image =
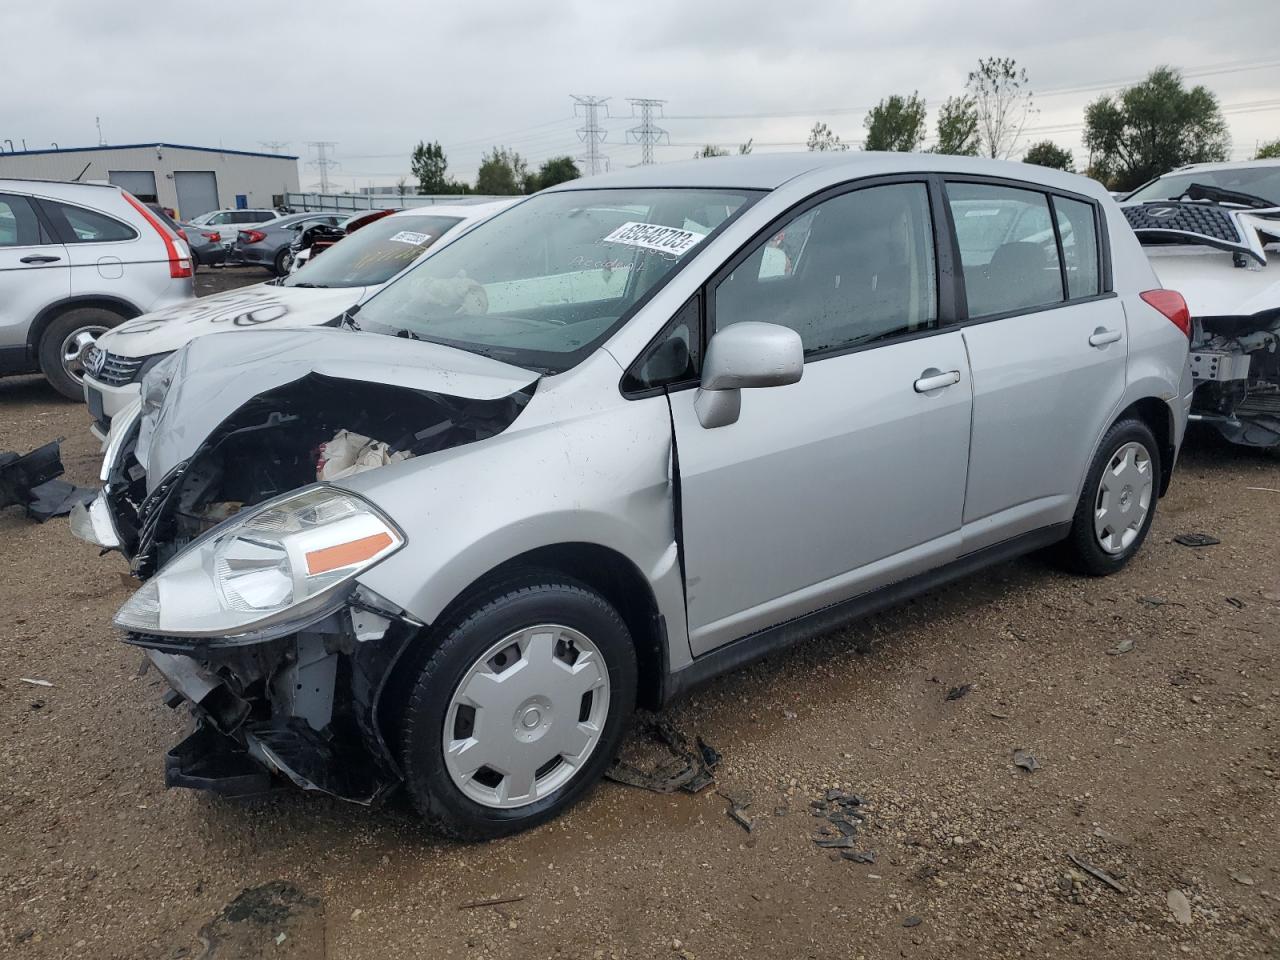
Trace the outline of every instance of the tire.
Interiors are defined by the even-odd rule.
[[[119,314],[102,308],[84,307],[67,311],[50,322],[42,334],[38,348],[39,366],[45,377],[59,393],[71,400],[85,401],[82,381],[84,356],[89,345],[103,332],[123,322],[126,318]],[[75,349],[77,342],[81,345],[73,358],[67,354]]]
[[[1161,472],[1160,449],[1150,428],[1138,419],[1125,419],[1114,424],[1104,436],[1088,472],[1067,539],[1060,546],[1059,557],[1070,570],[1090,576],[1106,576],[1121,570],[1140,549],[1149,532],[1156,509]],[[1102,490],[1103,475],[1110,469],[1110,491]],[[1098,529],[1106,522],[1105,530]]]
[[[432,829],[457,839],[480,840],[512,834],[552,819],[581,798],[598,780],[615,755],[635,705],[637,669],[634,645],[621,616],[598,594],[582,584],[559,575],[534,573],[501,582],[475,596],[460,612],[443,623],[431,639],[436,644],[427,655],[409,689],[400,723],[400,753],[406,786],[419,813]],[[458,768],[475,764],[475,755],[501,756],[517,773],[514,777],[482,765],[469,778]],[[446,756],[445,733],[456,744],[468,739],[477,752],[470,761],[461,752]],[[568,736],[588,742],[571,764],[559,749]],[[480,683],[518,665],[526,668],[506,677],[520,682],[509,687]],[[521,765],[526,770],[528,790],[507,797]],[[555,664],[537,654],[548,650],[557,658],[574,657],[575,670],[559,674],[566,661]],[[595,683],[598,688],[579,695],[578,686]],[[474,701],[462,696],[463,689],[476,695]],[[561,644],[568,635],[576,637],[572,645]],[[568,692],[557,689],[560,684],[574,685]]]
[[[278,252],[274,259],[273,263],[272,272],[278,277],[283,277],[288,275],[293,257],[291,249],[287,246]]]

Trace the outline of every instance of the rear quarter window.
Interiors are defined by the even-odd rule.
[[[41,205],[52,221],[61,241],[68,244],[114,242],[132,240],[138,236],[137,231],[126,223],[95,210],[49,200],[40,200]]]

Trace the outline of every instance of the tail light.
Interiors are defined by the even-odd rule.
[[[193,276],[190,254],[183,241],[174,236],[153,213],[127,191],[122,190],[121,194],[156,231],[164,242],[171,278],[189,278]]]
[[[261,242],[266,238],[266,234],[260,231],[254,230],[248,230],[238,232],[238,241],[249,244]]]
[[[1176,326],[1190,339],[1192,333],[1192,321],[1189,309],[1182,295],[1176,291],[1164,289],[1158,289],[1142,292],[1140,295],[1143,300],[1162,314]]]
[[[219,231],[205,232],[202,231],[202,235],[205,240],[211,243],[221,243],[221,236]]]

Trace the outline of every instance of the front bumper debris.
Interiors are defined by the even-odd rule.
[[[139,646],[173,690],[168,699],[173,707],[186,703],[194,719],[194,731],[165,757],[165,786],[206,790],[232,798],[260,795],[290,784],[367,806],[377,802],[402,781],[398,763],[382,732],[382,702],[394,666],[422,625],[387,608],[382,601],[358,589],[346,606],[292,635],[250,644],[230,645],[216,641],[129,635],[126,641]]]
[[[121,543],[112,521],[110,509],[103,495],[99,493],[89,504],[77,503],[72,509],[69,519],[70,530],[77,538],[106,550],[120,550]]]

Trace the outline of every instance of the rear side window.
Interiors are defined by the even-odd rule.
[[[1065,301],[1056,237],[1047,196],[1039,192],[992,184],[948,183],[947,191],[963,268],[969,316],[975,318],[1042,307]]]
[[[1099,246],[1095,209],[1092,204],[1054,195],[1052,201],[1058,224],[1066,270],[1068,297],[1074,300],[1100,294]]]
[[[130,240],[138,236],[137,232],[127,224],[99,212],[80,207],[42,199],[42,205],[53,221],[56,229],[64,243],[79,243],[112,242]]]
[[[33,246],[42,243],[41,231],[36,215],[29,201],[24,197],[14,195],[0,194],[0,247]]]

